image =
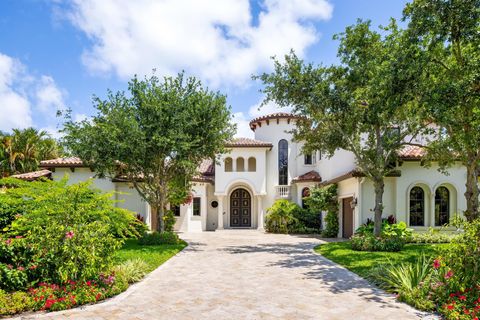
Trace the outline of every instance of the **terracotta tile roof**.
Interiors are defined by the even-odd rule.
[[[313,170],[294,178],[292,181],[293,182],[305,182],[314,181],[319,182],[322,180],[320,175],[317,171]]]
[[[262,121],[274,119],[298,119],[299,117],[294,115],[290,113],[278,112],[279,113],[275,113],[262,116],[252,119],[249,123],[251,130],[255,131],[257,124],[261,126],[260,122]]]
[[[241,137],[242,138],[236,138],[226,143],[226,147],[265,147],[272,148],[272,143],[253,139],[249,138],[245,138]]]
[[[66,157],[64,158],[59,158],[48,160],[44,160],[40,162],[40,167],[46,167],[44,168],[55,167],[81,167],[83,166],[83,162],[77,157]]]
[[[214,183],[215,171],[215,162],[211,159],[204,159],[198,168],[199,174],[193,177],[192,181],[195,182],[199,182]]]
[[[407,145],[402,149],[398,151],[398,155],[400,159],[407,160],[418,160],[424,157],[426,153],[426,152],[425,148],[417,146],[413,146]]]
[[[33,181],[43,177],[46,178],[50,179],[51,177],[52,172],[48,170],[40,170],[38,171],[30,172],[19,174],[13,175],[10,177],[28,181]]]

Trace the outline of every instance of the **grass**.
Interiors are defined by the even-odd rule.
[[[148,245],[150,246],[142,245],[144,246],[138,244],[138,240],[134,239],[128,239],[120,250],[118,250],[115,257],[117,265],[127,260],[132,259],[138,258],[144,261],[148,264],[148,272],[152,271],[176,254],[185,248],[187,244],[183,242],[183,243],[175,245]]]
[[[427,256],[434,256],[439,253],[440,249],[445,248],[449,244],[406,244],[403,250],[399,252],[374,252],[356,251],[352,250],[350,242],[346,241],[347,242],[334,242],[320,245],[315,248],[316,252],[333,261],[345,267],[351,271],[363,277],[367,277],[371,269],[376,266],[387,263],[389,260],[395,264],[405,262],[415,262],[423,253]]]

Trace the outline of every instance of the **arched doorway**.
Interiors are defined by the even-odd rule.
[[[242,188],[238,188],[231,193],[230,200],[230,227],[251,227],[251,198],[250,193],[246,190]]]

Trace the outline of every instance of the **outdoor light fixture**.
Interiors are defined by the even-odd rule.
[[[358,199],[355,197],[350,203],[351,208],[353,209],[357,206],[358,202]]]

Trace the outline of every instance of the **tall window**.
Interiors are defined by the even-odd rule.
[[[435,226],[441,226],[449,223],[450,200],[449,190],[446,187],[442,186],[436,190],[435,195]]]
[[[255,172],[256,170],[256,159],[254,157],[250,157],[249,159],[248,157],[248,171],[251,172]]]
[[[199,197],[194,197],[193,202],[193,215],[196,216],[200,216],[201,214],[201,198]]]
[[[178,216],[176,217],[180,216],[180,206],[178,205],[172,205],[171,208],[172,213],[173,211],[174,216]]]
[[[279,141],[278,148],[278,163],[279,181],[279,185],[288,185],[288,142],[283,139]]]
[[[224,160],[225,168],[225,172],[232,172],[233,170],[233,163],[232,158],[228,157]]]
[[[240,157],[236,159],[236,171],[241,172],[245,171],[245,163],[244,158]]]
[[[316,160],[315,153],[311,154],[305,154],[304,157],[304,164],[307,165],[312,165],[316,163]]]
[[[410,214],[410,226],[424,226],[425,224],[424,218],[425,208],[425,199],[424,190],[420,187],[416,186],[411,189],[410,194],[410,206],[409,210]]]

